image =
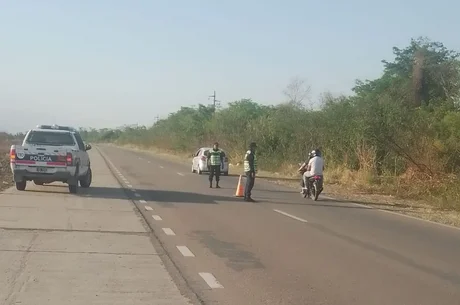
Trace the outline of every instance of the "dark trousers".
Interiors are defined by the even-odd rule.
[[[246,172],[246,183],[244,191],[244,198],[246,199],[251,198],[251,192],[254,186],[255,178],[255,176],[253,177],[250,172]]]
[[[220,178],[220,173],[221,165],[210,165],[209,170],[209,181],[212,182],[214,176],[217,183],[219,182]]]

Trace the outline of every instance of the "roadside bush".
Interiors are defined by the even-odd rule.
[[[420,38],[411,40],[410,45],[403,49],[393,48],[395,58],[393,62],[383,61],[384,71],[380,78],[370,81],[357,81],[351,96],[334,96],[327,94],[322,97],[320,109],[312,110],[295,99],[275,106],[264,106],[250,99],[243,99],[230,103],[226,108],[217,110],[210,106],[185,107],[150,126],[126,127],[114,130],[81,130],[87,140],[129,144],[189,154],[201,146],[217,141],[227,150],[232,163],[241,163],[249,141],[257,141],[260,167],[265,170],[290,173],[312,148],[321,148],[326,162],[328,182],[345,184],[369,191],[388,193],[414,198],[436,198],[436,204],[445,207],[460,207],[452,202],[458,202],[460,191],[457,180],[460,167],[460,114],[459,110],[460,74],[459,54],[444,47],[441,43]]]

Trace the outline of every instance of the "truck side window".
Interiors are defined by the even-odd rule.
[[[85,151],[85,146],[82,139],[81,140],[80,134],[79,136],[76,132],[74,135],[76,140],[79,147],[79,150]]]

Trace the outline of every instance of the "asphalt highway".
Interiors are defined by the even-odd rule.
[[[191,165],[179,164],[148,154],[104,146],[103,151],[126,181],[153,211],[143,210],[168,253],[192,288],[206,304],[335,304],[386,305],[390,304],[423,305],[460,304],[460,230],[378,211],[353,204],[322,199],[316,202],[306,200],[295,190],[258,180],[252,194],[258,203],[247,203],[234,196],[238,177],[222,177],[221,189],[209,189],[207,177],[191,173]],[[205,269],[225,288],[210,288],[198,274]],[[194,256],[184,256],[176,246],[186,246]],[[172,236],[163,233],[162,228],[170,229],[176,234]],[[159,215],[162,220],[156,221],[151,215]]]
[[[51,186],[30,186],[24,193],[11,190],[0,196],[1,271],[12,275],[0,280],[0,300],[7,299],[3,304],[16,304],[12,300],[26,304],[54,304],[66,297],[76,301],[65,304],[180,304],[222,304],[255,305],[286,304],[429,305],[460,304],[460,230],[322,197],[316,202],[302,198],[298,191],[258,179],[252,194],[257,203],[248,203],[234,197],[238,177],[221,177],[221,189],[209,189],[206,175],[191,174],[191,165],[180,164],[147,154],[109,146],[101,146],[91,151],[94,174],[94,185],[75,196],[67,193],[67,188]],[[115,259],[99,264],[81,258],[56,259],[57,252],[64,256],[71,250],[78,253],[82,252],[131,253],[132,260]],[[38,242],[50,234],[62,234],[46,242]],[[85,290],[100,295],[92,299],[82,294]],[[52,296],[56,302],[37,301],[41,294],[43,298]],[[71,268],[66,265],[73,259],[77,259],[77,264]],[[38,291],[51,283],[57,287]],[[78,269],[84,273],[85,280],[79,278]],[[110,283],[110,290],[104,289],[102,283]],[[84,238],[85,234],[104,234]],[[43,251],[35,255],[33,250],[39,248]],[[74,288],[65,288],[73,282]]]

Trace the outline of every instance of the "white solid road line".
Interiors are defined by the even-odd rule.
[[[141,197],[141,195],[137,193],[134,193],[134,196],[137,197]]]
[[[153,211],[153,208],[149,206],[145,206],[144,208],[146,209],[144,210]]]
[[[374,209],[374,208],[369,206],[357,203],[352,202],[352,204],[357,206],[369,209]],[[329,200],[337,200],[334,198],[326,196],[322,196],[322,198]]]
[[[181,176],[186,176],[182,173],[178,173],[180,172],[176,173]]]
[[[147,202],[144,200],[140,200],[138,201],[142,204],[146,204]]]
[[[307,223],[308,221],[304,219],[298,217],[282,211],[281,210],[273,209],[273,211],[274,211],[281,214],[291,218],[302,222]]]
[[[207,283],[209,287],[213,289],[220,288],[224,288],[211,273],[200,272],[199,274],[204,280]]]
[[[163,219],[158,215],[152,215],[152,218],[157,221],[161,221]]]
[[[162,229],[166,235],[170,235],[172,236],[176,235],[172,229],[168,228],[162,228]]]
[[[176,246],[177,248],[181,253],[184,257],[195,257],[195,255],[187,248],[189,247],[183,246]]]

